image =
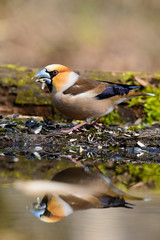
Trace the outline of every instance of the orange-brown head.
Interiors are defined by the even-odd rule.
[[[61,220],[72,213],[73,211],[72,207],[65,201],[60,197],[55,195],[45,195],[41,202],[38,202],[34,203],[32,208],[30,211],[37,217],[42,221],[47,222],[56,222]]]
[[[72,86],[77,80],[79,77],[80,76],[67,67],[63,65],[57,64],[52,64],[47,66],[38,73],[35,75],[36,81],[41,82],[42,84],[46,83],[51,93],[53,89],[56,92],[61,92],[65,91],[68,87]]]

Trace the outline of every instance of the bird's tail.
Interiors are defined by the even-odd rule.
[[[129,93],[122,96],[121,97],[121,98],[116,101],[116,105],[117,105],[123,102],[131,99],[135,97],[142,96],[155,96],[155,94],[149,93],[145,93],[133,92],[129,92]]]
[[[143,93],[135,92],[131,92],[127,95],[127,99],[129,96],[129,98],[133,98],[139,96],[155,96],[155,94],[149,93]]]
[[[123,197],[125,201],[126,200],[129,201],[127,200],[138,201],[145,201],[145,198],[141,197],[134,196],[127,194],[124,193]]]
[[[104,208],[111,207],[118,207],[133,208],[134,205],[135,207],[135,204],[131,203],[128,202],[128,200],[131,201],[148,201],[151,199],[147,199],[140,197],[135,197],[130,195],[122,194],[124,195],[119,195],[118,197],[118,195],[114,197],[109,196],[105,195],[107,196],[104,195],[100,197],[98,197],[98,200],[101,202],[102,206],[100,206]],[[127,200],[127,203],[126,201]]]

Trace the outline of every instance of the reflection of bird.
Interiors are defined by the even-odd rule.
[[[91,124],[94,124],[103,116],[113,111],[115,106],[127,100],[137,96],[147,95],[151,96],[154,94],[144,93],[139,93],[131,92],[129,91],[140,87],[137,86],[120,84],[98,81],[92,79],[84,78],[80,78],[79,75],[68,68],[62,65],[57,64],[53,64],[45,67],[45,68],[35,75],[35,78],[44,85],[46,83],[51,93],[52,102],[59,111],[67,117],[71,119],[84,120],[86,121],[76,126],[69,130],[70,131],[78,129],[79,127],[87,124],[90,120],[94,118],[99,118]]]
[[[52,186],[50,186],[50,192],[46,182],[46,192],[49,192],[43,198],[41,202],[34,203],[31,212],[41,220],[47,222],[56,222],[64,218],[72,213],[77,210],[83,210],[91,208],[99,208],[118,207],[122,207],[131,208],[130,204],[124,200],[142,200],[142,198],[134,197],[128,195],[114,187],[111,182],[109,178],[105,177],[102,173],[93,172],[87,168],[78,167],[80,168],[73,167],[64,170],[58,173],[53,177],[52,182]],[[43,184],[37,182],[37,186],[35,185],[36,190],[45,191],[45,185],[43,188]],[[26,188],[24,184],[22,184],[22,188],[35,191],[31,181],[31,185]]]

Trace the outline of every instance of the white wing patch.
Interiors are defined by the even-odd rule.
[[[62,204],[64,211],[64,215],[67,216],[71,214],[72,212],[73,214],[73,210],[70,205],[61,198],[57,196],[56,197],[57,199],[61,206]]]
[[[74,85],[77,80],[78,80],[79,76],[77,73],[73,72],[72,71],[69,75],[68,79],[66,83],[67,84],[64,84],[60,92],[62,92],[66,90],[73,85]]]

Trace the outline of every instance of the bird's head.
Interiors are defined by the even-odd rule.
[[[42,84],[42,88],[44,88],[44,84],[46,84],[51,92],[52,92],[53,88],[55,92],[61,92],[65,91],[68,87],[72,86],[77,80],[79,76],[79,75],[67,67],[59,64],[52,64],[47,66],[34,76],[36,78],[36,82],[41,82]]]
[[[71,207],[67,204],[66,205],[65,201],[60,198],[60,197],[52,195],[51,196],[47,195],[46,194],[40,203],[38,199],[37,202],[33,203],[32,207],[29,211],[42,221],[47,222],[56,222],[61,220],[72,213],[73,211]]]

